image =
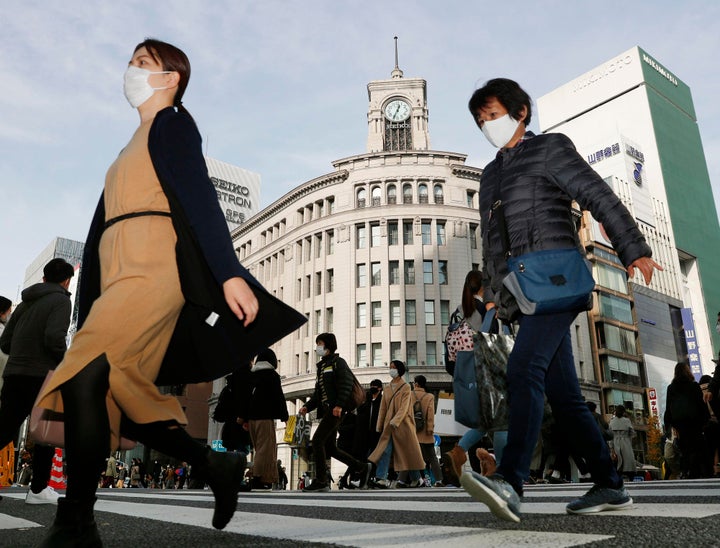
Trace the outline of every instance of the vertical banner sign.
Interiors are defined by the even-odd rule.
[[[649,406],[650,415],[656,417],[660,421],[658,406],[656,389],[650,387],[646,389],[646,394]]]
[[[681,315],[688,356],[688,361],[695,380],[698,381],[702,375],[701,363],[698,348],[693,317],[691,308],[681,308]]]

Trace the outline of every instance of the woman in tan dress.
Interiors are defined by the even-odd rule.
[[[190,201],[192,208],[183,208],[212,273],[222,288],[228,306],[245,327],[255,320],[259,303],[244,278],[246,271],[239,264],[203,160],[197,128],[181,102],[191,71],[185,54],[172,45],[148,39],[136,47],[125,76],[125,95],[140,114],[140,126],[108,171],[99,212],[104,205],[104,230],[98,244],[100,291],[51,382],[40,398],[40,406],[64,411],[68,478],[66,497],[59,500],[56,519],[42,546],[102,546],[93,515],[97,481],[109,448],[117,448],[120,433],[193,465],[193,469],[204,476],[214,493],[216,502],[212,525],[222,530],[234,513],[246,463],[242,455],[215,453],[192,439],[182,427],[188,420],[175,397],[160,393],[155,382],[185,301],[176,258],[176,237],[167,188],[171,188],[182,207]],[[159,176],[158,167],[164,159],[172,167],[165,176]]]

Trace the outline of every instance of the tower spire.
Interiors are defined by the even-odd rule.
[[[395,66],[390,76],[394,79],[398,79],[403,77],[403,71],[399,69],[398,56],[398,37],[396,36],[394,37],[395,47]]]

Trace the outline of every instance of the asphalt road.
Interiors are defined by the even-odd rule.
[[[574,517],[565,513],[564,504],[589,488],[587,484],[532,486],[525,491],[522,523],[514,524],[499,521],[460,489],[444,488],[374,491],[336,491],[314,495],[291,491],[242,493],[236,515],[224,531],[215,531],[210,524],[213,502],[209,491],[115,490],[100,490],[95,514],[106,547],[188,547],[197,548],[223,546],[281,547],[326,546],[489,546],[493,547],[531,545],[535,548],[566,546],[691,546],[695,547],[720,545],[720,480],[638,482],[627,486],[636,504],[631,510]],[[17,548],[34,546],[41,540],[54,517],[54,506],[31,506],[24,503],[25,489],[11,488],[2,491],[3,499],[0,503],[0,546]]]

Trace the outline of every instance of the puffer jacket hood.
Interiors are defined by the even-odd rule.
[[[68,296],[71,294],[57,283],[42,282],[34,284],[25,289],[21,293],[22,301],[29,303],[37,300],[48,294],[55,293],[61,293]]]

